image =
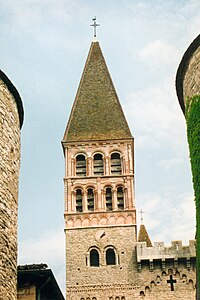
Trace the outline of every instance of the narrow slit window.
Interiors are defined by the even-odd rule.
[[[84,155],[81,154],[77,156],[76,159],[76,176],[86,176],[86,160]]]
[[[82,196],[82,191],[81,189],[77,189],[76,192],[76,210],[77,212],[81,212],[83,211]]]
[[[116,265],[116,257],[114,249],[110,248],[106,250],[106,265]]]
[[[87,205],[88,211],[94,211],[94,190],[91,188],[90,187],[87,191]]]
[[[90,252],[90,266],[99,267],[99,254],[97,250],[96,249],[92,249]]]
[[[106,210],[108,211],[112,210],[112,189],[109,187],[107,187],[106,190],[106,195],[105,193],[106,201]]]
[[[123,186],[122,188],[121,186],[117,188],[117,202],[118,208],[119,210],[123,210],[124,208],[124,195]]]
[[[120,175],[122,172],[121,162],[121,158],[119,153],[112,153],[111,156],[111,174],[113,174]]]
[[[98,153],[99,154],[95,154],[94,157],[93,166],[94,164],[94,175],[100,176],[104,175],[104,168],[103,161],[103,157],[102,155]]]

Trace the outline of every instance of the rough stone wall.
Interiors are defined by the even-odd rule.
[[[193,97],[195,95],[199,95],[200,93],[200,47],[195,51],[190,59],[184,79],[183,86],[183,92],[185,105],[186,107],[186,99],[189,98]]]
[[[111,282],[112,279],[108,280],[107,283],[101,284],[101,282],[94,284],[82,284],[68,288],[67,299],[72,300],[142,300],[158,300],[162,299],[171,300],[179,299],[186,300],[195,300],[195,294],[196,272],[194,264],[189,271],[181,262],[177,268],[174,268],[173,264],[169,263],[164,272],[160,265],[155,266],[154,270],[150,271],[148,265],[144,265],[141,272],[134,274],[132,280],[128,280],[125,283],[125,276],[121,270],[121,281],[115,284]],[[170,279],[170,275],[175,282],[173,285],[173,290],[171,290],[171,286],[168,282]],[[115,272],[110,273],[111,278],[115,276]],[[87,273],[82,275],[83,282],[86,275],[87,278]],[[135,271],[135,265],[133,267]]]
[[[26,288],[22,288],[18,289],[17,298],[17,300],[36,300],[36,286],[30,285],[29,287],[29,284]]]
[[[124,287],[135,285],[138,277],[135,248],[136,242],[136,235],[135,226],[129,226],[108,227],[96,228],[68,229],[66,231],[66,242],[67,286],[67,299],[81,299],[81,297],[96,297],[99,299],[105,300],[105,290],[111,298],[113,291],[121,286]],[[115,248],[116,258],[116,265],[106,265],[106,250],[107,246]],[[97,249],[99,253],[99,267],[94,267],[90,266],[89,257],[89,252],[91,248]]]
[[[0,300],[17,300],[17,295],[16,291],[17,277],[17,222],[18,200],[18,183],[20,159],[20,129],[18,112],[15,100],[5,84],[0,79]]]
[[[164,270],[163,269],[160,262],[154,263],[154,268],[151,272],[149,266],[147,263],[143,265],[139,277],[140,285],[139,294],[142,299],[147,299],[151,300],[156,299],[183,299],[194,300],[195,296],[196,274],[196,270],[194,260],[191,264],[190,268],[186,268],[186,260],[180,260],[178,265],[175,268],[173,260],[166,262],[166,266]],[[174,282],[172,288],[170,282],[170,276]]]

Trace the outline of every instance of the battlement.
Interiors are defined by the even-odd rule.
[[[190,269],[191,263],[195,260],[196,254],[196,242],[195,240],[191,240],[189,241],[189,245],[183,245],[181,240],[176,240],[178,241],[173,241],[171,242],[171,246],[166,246],[165,247],[164,242],[155,242],[153,247],[147,247],[147,246],[146,242],[138,242],[136,246],[137,259],[138,265],[138,269],[141,270],[142,265],[143,261],[145,264],[149,263],[150,270],[153,270],[153,266],[155,261],[160,263],[162,267],[162,269],[165,269],[166,263],[166,262],[173,261],[173,264],[176,269],[178,267],[179,262],[185,263],[187,268]]]

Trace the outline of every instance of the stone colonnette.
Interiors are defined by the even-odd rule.
[[[0,300],[17,300],[17,294],[16,290],[17,282],[17,227],[18,205],[18,184],[20,161],[20,131],[23,121],[23,108],[21,99],[16,89],[4,73],[0,70]]]

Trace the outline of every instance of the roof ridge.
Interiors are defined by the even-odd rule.
[[[71,121],[73,113],[74,108],[76,103],[76,101],[78,97],[80,90],[84,75],[84,72],[85,70],[91,54],[92,48],[94,41],[91,42],[93,43],[91,43],[87,58],[85,63],[81,77],[79,84],[78,89],[76,93],[75,99],[72,106],[69,118],[66,129],[64,135],[62,143],[63,141],[64,143],[64,137],[67,136],[67,135]],[[95,43],[98,42],[97,40]]]

